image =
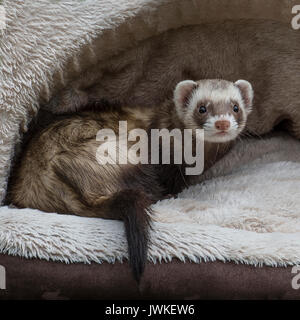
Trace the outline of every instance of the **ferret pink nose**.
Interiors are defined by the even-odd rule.
[[[225,131],[229,129],[230,127],[230,122],[227,120],[219,120],[215,122],[215,125],[216,129],[217,129],[221,131]]]

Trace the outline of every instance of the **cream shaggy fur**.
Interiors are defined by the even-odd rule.
[[[300,263],[300,142],[286,135],[278,135],[263,139],[253,139],[240,141],[229,154],[199,179],[204,181],[182,192],[178,198],[161,201],[154,205],[153,225],[148,260],[155,262],[164,260],[169,261],[175,257],[183,261],[212,261],[216,260],[229,261],[258,265],[282,266]],[[33,257],[50,260],[67,262],[107,262],[121,261],[127,257],[127,247],[122,222],[109,220],[43,213],[36,210],[23,209],[19,210],[2,206],[0,210],[0,252],[29,258]]]

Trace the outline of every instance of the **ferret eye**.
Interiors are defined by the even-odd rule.
[[[200,105],[199,112],[202,113],[206,113],[207,111],[206,107],[203,105],[201,107]]]
[[[236,105],[234,105],[233,110],[234,112],[238,112],[239,111],[239,107]]]

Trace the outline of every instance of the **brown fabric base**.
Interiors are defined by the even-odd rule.
[[[139,288],[133,279],[127,263],[118,263],[112,264],[104,263],[100,265],[94,263],[90,265],[80,264],[66,264],[33,259],[27,259],[5,255],[0,255],[0,264],[6,268],[6,290],[0,290],[0,299],[124,299],[128,300],[133,299],[300,299],[300,290],[292,289],[291,280],[296,275],[291,273],[291,267],[286,268],[256,267],[231,263],[213,262],[197,264],[193,263],[184,263],[174,260],[170,263],[154,264],[148,264]]]

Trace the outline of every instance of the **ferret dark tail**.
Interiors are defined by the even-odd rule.
[[[135,279],[139,282],[141,276],[144,270],[147,258],[147,254],[148,236],[150,224],[150,219],[149,214],[151,210],[149,208],[151,201],[143,191],[127,189],[116,193],[106,200],[105,203],[107,218],[123,220],[128,244],[129,258],[129,262],[134,274]]]

